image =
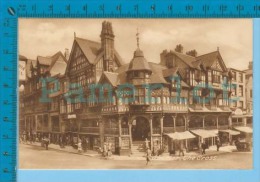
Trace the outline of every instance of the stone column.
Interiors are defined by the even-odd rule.
[[[173,120],[174,128],[174,133],[176,130],[176,116],[172,116]]]
[[[232,126],[232,117],[230,115],[228,119],[229,127],[230,129]]]
[[[119,151],[118,151],[120,155],[121,143],[121,137],[122,133],[121,129],[122,131],[121,124],[121,118],[119,117],[118,121],[119,127],[118,125],[119,129],[119,139],[118,137],[119,141]]]
[[[187,129],[187,124],[188,120],[186,114],[184,117],[185,124],[184,122],[185,126],[185,132]]]
[[[99,121],[99,130],[100,140],[100,144],[101,146],[99,147],[103,148],[104,144],[104,121],[102,117],[100,117],[98,123]]]
[[[128,122],[129,130],[130,144],[129,143],[130,147],[130,151],[132,148],[132,121],[130,121]]]
[[[153,128],[152,121],[152,117],[151,115],[149,119],[150,129],[150,136],[151,134],[150,138],[151,144],[150,142],[151,146],[151,151],[153,148],[153,136],[152,138],[153,132]]]
[[[160,130],[161,128],[160,133],[161,134],[160,141],[160,147],[162,150],[163,146],[163,117],[164,117],[163,115],[160,119]]]
[[[247,122],[247,118],[245,117],[242,118],[243,124],[243,126],[246,126]]]
[[[219,127],[219,122],[218,117],[217,115],[216,120],[217,130]]]
[[[203,116],[203,129],[205,129],[205,116]]]

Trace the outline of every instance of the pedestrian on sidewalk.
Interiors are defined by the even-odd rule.
[[[151,152],[150,148],[148,148],[146,154],[146,165],[148,165],[148,164],[151,160]]]
[[[44,139],[44,142],[46,151],[47,149],[48,151],[48,146],[50,141],[49,141],[48,137],[44,137],[43,141]]]
[[[147,150],[149,147],[149,141],[146,137],[145,139],[145,149]]]
[[[184,156],[184,149],[183,142],[181,140],[179,143],[179,157],[182,153],[182,156]]]
[[[83,152],[87,152],[87,143],[86,138],[83,138],[82,141],[82,146]]]
[[[207,153],[205,153],[206,148],[206,144],[204,140],[201,145],[202,151],[202,155]]]
[[[216,142],[217,150],[218,152],[221,145],[221,143],[219,138],[218,136]]]
[[[79,138],[78,145],[78,153],[81,153],[82,151],[82,144],[80,139]]]

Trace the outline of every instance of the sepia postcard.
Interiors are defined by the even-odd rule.
[[[21,18],[18,22],[19,66],[19,169],[185,169],[253,169],[253,164],[253,35],[253,19],[36,19]]]

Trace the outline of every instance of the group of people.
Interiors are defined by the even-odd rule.
[[[201,145],[202,153],[202,155],[206,154],[206,150],[208,147],[208,146],[205,141],[204,139]],[[216,142],[216,146],[218,152],[219,150],[219,149],[221,146],[222,145],[219,137],[217,137]]]
[[[111,157],[112,153],[112,144],[111,143],[107,143],[105,142],[103,146],[103,149],[100,149],[103,157],[107,158]]]
[[[86,138],[83,137],[82,139],[80,138],[78,138],[77,148],[79,153],[86,152],[87,152],[88,140],[87,142]]]

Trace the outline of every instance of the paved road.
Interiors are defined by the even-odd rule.
[[[108,160],[100,158],[91,157],[59,151],[51,149],[49,150],[45,150],[41,147],[29,145],[20,145],[19,150],[19,165],[21,169],[251,169],[253,164],[252,159],[252,153],[247,153],[245,152],[241,153],[237,152],[221,154],[214,157],[213,155],[211,158],[213,160],[207,160],[200,158],[190,158],[186,157],[182,159],[176,157],[175,160],[169,161],[163,161],[153,160],[147,166],[144,158],[144,161],[126,160]]]

